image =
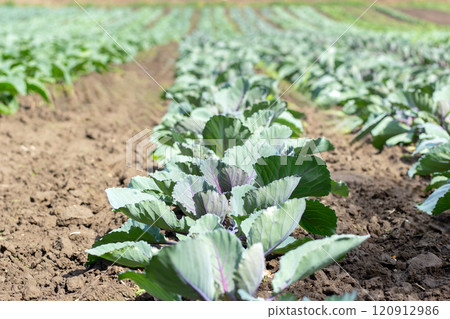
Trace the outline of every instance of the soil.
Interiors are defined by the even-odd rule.
[[[430,21],[439,24],[446,25],[450,25],[450,13],[442,11],[437,10],[423,9],[401,9],[401,11],[414,17]]]
[[[89,270],[83,265],[87,260],[84,250],[89,248],[97,237],[121,225],[125,220],[122,215],[112,213],[104,191],[108,187],[125,187],[132,176],[146,173],[133,168],[127,168],[125,161],[125,142],[133,135],[158,123],[166,110],[160,98],[161,88],[132,62],[105,74],[92,74],[79,79],[71,92],[61,88],[53,88],[53,107],[43,106],[38,96],[26,97],[21,100],[21,109],[13,116],[0,116],[0,147],[1,151],[0,188],[0,300],[74,300],[79,298],[90,300],[113,300],[134,299],[136,290],[135,284],[117,282],[117,275],[123,268],[115,266],[105,272],[108,263],[99,263]],[[173,81],[177,44],[170,44],[139,56],[139,62],[164,87],[168,87]]]
[[[53,88],[54,108],[42,106],[38,97],[22,98],[22,106],[16,116],[0,116],[0,147],[1,151],[0,187],[0,300],[152,300],[147,294],[137,296],[137,287],[129,281],[117,282],[117,275],[124,268],[99,261],[92,267],[86,268],[87,255],[84,251],[100,236],[122,224],[125,219],[122,215],[112,213],[103,190],[109,187],[125,187],[132,176],[146,173],[125,165],[125,142],[133,135],[158,123],[166,108],[159,98],[161,89],[134,64],[129,63],[111,73],[86,75],[77,81],[72,91]],[[415,204],[423,199],[426,180],[417,178],[410,180],[406,173],[412,162],[402,148],[396,147],[377,152],[368,140],[350,146],[351,136],[342,134],[337,127],[341,118],[335,112],[320,110],[294,91],[284,97],[306,114],[307,136],[312,137],[327,136],[337,149],[323,155],[335,179],[346,181],[350,190],[350,197],[330,195],[323,200],[337,211],[339,233],[370,234],[371,238],[338,262],[293,285],[289,290],[297,296],[321,300],[327,296],[357,289],[360,300],[450,300],[450,282],[448,275],[450,268],[450,214],[445,212],[439,217],[432,217],[416,210]],[[139,61],[165,88],[173,82],[177,45],[171,44],[139,56]],[[270,276],[259,290],[260,296],[268,296],[271,291]],[[277,258],[267,262],[267,269],[273,273],[279,268]]]

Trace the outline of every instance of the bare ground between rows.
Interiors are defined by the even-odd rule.
[[[16,115],[0,117],[0,199],[0,300],[73,300],[79,298],[82,292],[93,285],[81,298],[89,300],[112,300],[135,299],[136,286],[129,282],[121,283],[117,281],[117,273],[123,269],[115,266],[106,273],[107,263],[99,263],[89,270],[84,267],[87,257],[84,250],[90,248],[96,238],[121,225],[124,220],[123,216],[111,212],[104,190],[109,187],[125,187],[132,176],[144,173],[125,166],[125,144],[128,139],[145,128],[151,128],[159,122],[166,109],[160,98],[161,88],[132,62],[112,72],[85,76],[79,79],[71,92],[55,87],[52,91],[54,107],[43,106],[38,97],[26,97],[21,100],[21,107]],[[173,82],[177,45],[171,44],[150,51],[140,56],[139,61],[150,74],[165,88]]]
[[[450,13],[442,11],[437,10],[425,9],[401,9],[403,12],[417,18],[426,20],[439,24],[446,25],[450,25]]]
[[[450,281],[449,277],[450,263],[450,214],[447,212],[438,217],[433,217],[417,210],[415,204],[424,200],[424,190],[427,184],[423,178],[409,179],[407,172],[413,162],[400,147],[387,148],[380,152],[373,147],[368,138],[361,143],[351,144],[352,135],[342,135],[340,127],[341,117],[334,111],[324,111],[312,106],[300,95],[291,91],[285,98],[294,106],[300,106],[300,110],[308,117],[304,120],[308,137],[326,136],[335,146],[335,150],[321,155],[331,171],[332,178],[345,181],[349,187],[350,193],[349,197],[331,195],[321,200],[335,209],[338,220],[337,234],[348,233],[362,235],[370,234],[370,238],[358,248],[348,253],[344,259],[291,286],[288,291],[300,298],[306,296],[312,299],[323,300],[326,296],[348,292],[357,289],[359,300],[450,300]],[[259,292],[261,296],[267,296],[271,288],[270,279]],[[266,265],[271,272],[278,270],[278,262],[275,258]]]

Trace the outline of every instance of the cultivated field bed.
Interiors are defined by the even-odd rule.
[[[165,7],[90,9],[96,20],[103,17],[108,36],[80,12],[79,20],[91,35],[89,42],[67,22],[67,28],[82,48],[83,54],[49,48],[45,57],[51,65],[58,57],[58,72],[32,71],[39,43],[31,45],[25,71],[12,64],[2,64],[5,74],[1,94],[4,114],[0,114],[0,142],[2,165],[0,169],[0,300],[100,300],[231,299],[278,298],[319,300],[356,291],[358,300],[450,300],[450,218],[445,195],[434,207],[416,205],[434,199],[432,194],[445,185],[449,167],[447,150],[437,153],[440,162],[425,170],[427,152],[412,154],[422,143],[428,150],[448,145],[448,113],[439,113],[450,85],[448,51],[450,36],[445,26],[447,11],[435,16],[418,5],[406,9],[396,2],[386,1],[343,38],[329,55],[327,41],[336,38],[362,6],[354,6],[341,21],[331,14],[332,4],[305,6],[207,7],[200,5]],[[192,249],[188,244],[220,236],[254,255],[257,261],[262,252],[261,277],[254,294],[239,284],[243,260],[233,272],[233,281],[241,290],[228,287],[223,278],[216,291],[192,289],[188,284],[182,289],[169,284],[175,275],[156,279],[152,272],[176,268],[176,245]],[[257,164],[231,163],[228,155],[236,148],[227,142],[230,127],[235,127],[247,140],[273,134],[289,145],[295,141],[327,140],[334,145],[301,156],[294,148],[266,150],[261,159],[287,156],[318,157],[326,163],[324,174],[311,179],[321,185],[301,184],[311,176],[295,163],[296,172],[272,181],[265,178]],[[305,262],[315,271],[300,276],[278,291],[286,257],[327,240],[335,233],[359,243],[327,250],[347,252],[342,259],[333,258],[319,267],[307,258]],[[172,138],[172,142],[153,140],[158,147],[151,157],[165,168],[154,176],[125,164],[127,140],[146,128]],[[246,228],[257,227],[248,220],[274,215],[274,224],[290,202],[305,206],[292,230],[267,241],[262,233],[261,245]],[[114,238],[104,235],[121,226],[134,217],[140,230],[153,225],[161,237],[147,237],[142,243],[165,252],[142,262],[142,255],[123,258],[124,251],[106,245],[123,245],[134,248],[142,236]],[[272,183],[280,184],[298,177],[296,186],[283,200],[266,197],[251,207],[251,196]],[[179,221],[186,220],[187,226],[133,212],[149,198],[165,206]],[[214,184],[204,167],[213,164],[246,178],[246,183],[232,180],[229,192],[220,181]],[[193,177],[204,178],[205,188],[186,198],[173,187]],[[131,269],[146,273],[147,281],[117,278]],[[298,245],[280,253],[272,242],[292,239]],[[218,195],[232,211],[206,205],[208,200]],[[39,35],[59,44],[59,35],[50,28]],[[373,63],[374,72],[366,74],[365,63],[357,63],[361,54]],[[313,201],[320,218],[312,221],[300,220],[310,213]],[[77,7],[55,9],[60,17],[75,14]],[[197,158],[185,145],[200,146],[205,153]],[[378,125],[388,118],[396,129],[394,133]],[[208,147],[207,138],[223,138],[215,149]],[[17,55],[4,55],[4,61],[20,61],[24,50]],[[203,231],[201,221],[213,216],[211,229]],[[238,199],[233,187],[250,187]],[[20,10],[49,10],[1,7],[5,10],[16,10],[20,26]],[[100,2],[107,5],[130,4],[126,0]],[[31,1],[27,4],[55,5],[55,1]],[[150,283],[170,287],[163,294]],[[304,33],[315,33],[321,41],[309,40]],[[404,92],[405,99],[385,93]],[[35,26],[45,24],[45,11]],[[221,131],[213,126],[232,122]],[[359,41],[370,43],[358,52]],[[129,197],[129,185],[139,200]],[[257,264],[252,266],[255,278],[259,276]],[[426,39],[417,41],[417,34],[427,34]],[[360,71],[361,82],[351,83]],[[381,51],[386,61],[375,60]],[[392,82],[386,80],[391,73],[396,75]],[[0,32],[13,33],[5,26]],[[422,127],[434,128],[425,134]],[[415,68],[412,76],[406,68]]]

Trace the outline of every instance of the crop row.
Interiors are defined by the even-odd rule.
[[[112,9],[99,9],[89,8],[86,13],[75,7],[55,9],[38,8],[0,7],[0,35],[2,39],[0,46],[0,113],[11,114],[19,108],[17,96],[37,92],[48,102],[50,98],[44,83],[66,82],[70,84],[74,76],[106,70],[109,65],[123,63],[130,60],[140,51],[145,50],[155,45],[166,43],[173,40],[177,41],[189,30],[192,9],[175,9],[161,18],[163,11],[159,8],[146,8],[134,10],[128,8]]]
[[[304,114],[287,108],[287,103],[277,99],[277,81],[270,77],[255,73],[254,66],[260,61],[251,48],[238,39],[217,38],[215,21],[201,21],[199,30],[181,42],[175,82],[167,91],[166,98],[171,100],[167,114],[153,131],[152,142],[157,146],[151,157],[165,168],[143,176],[133,177],[128,188],[107,189],[108,198],[115,212],[121,212],[130,218],[123,226],[105,235],[89,250],[90,262],[103,258],[129,267],[142,269],[128,271],[119,275],[119,279],[130,279],[157,299],[168,300],[192,299],[215,300],[258,300],[257,291],[263,279],[272,280],[273,291],[268,300],[295,300],[299,298],[285,292],[290,285],[324,267],[364,241],[367,236],[335,235],[337,220],[333,210],[316,199],[332,192],[345,196],[349,191],[344,183],[333,181],[320,153],[334,148],[326,138],[311,139],[299,136],[303,134],[301,119]],[[280,269],[273,275],[265,272],[265,260],[280,256]]]

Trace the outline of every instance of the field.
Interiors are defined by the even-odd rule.
[[[169,1],[163,4],[150,1],[84,1],[22,0],[0,6],[0,145],[1,151],[0,182],[0,300],[303,300],[450,300],[450,7],[445,1],[381,1],[372,7],[370,1],[336,2],[327,1],[232,3]]]

